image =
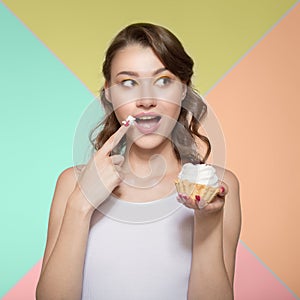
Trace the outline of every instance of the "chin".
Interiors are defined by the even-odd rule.
[[[144,135],[136,139],[133,143],[135,146],[141,149],[148,150],[152,150],[154,151],[161,146],[163,146],[169,143],[170,143],[170,139],[164,136],[162,136],[158,134],[147,134],[149,135]]]

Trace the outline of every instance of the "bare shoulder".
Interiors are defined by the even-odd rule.
[[[62,183],[73,185],[75,184],[77,179],[80,172],[84,167],[84,165],[76,165],[78,166],[73,166],[63,170],[60,174],[57,181],[59,183],[64,182]]]
[[[78,176],[80,172],[83,167],[81,164],[80,166],[76,166],[70,167],[62,171],[58,177],[52,201],[51,209],[50,214],[50,222],[52,217],[53,220],[54,219],[61,219],[65,209],[67,201],[69,197],[73,191],[76,185]]]
[[[68,168],[63,170],[59,175],[57,179],[51,207],[50,216],[52,216],[57,213],[57,210],[64,210],[67,200],[68,196],[71,194],[75,187],[76,183],[76,168],[74,167],[70,167]]]
[[[61,192],[66,193],[67,193],[74,189],[75,186],[77,181],[78,176],[82,167],[83,166],[72,166],[74,167],[70,167],[62,171],[58,177],[56,185],[56,190],[58,190],[62,189]]]
[[[232,193],[231,194],[235,193],[239,193],[239,182],[238,178],[235,173],[234,173],[230,170],[218,166],[214,166],[215,169],[218,177],[228,188],[228,193]]]
[[[223,183],[227,190],[226,192],[224,208],[224,229],[225,235],[229,235],[232,237],[230,238],[235,240],[234,244],[237,240],[240,232],[241,226],[241,207],[240,200],[239,181],[236,175],[231,171],[220,167],[214,166],[216,170],[218,176]]]

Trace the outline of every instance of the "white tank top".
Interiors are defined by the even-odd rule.
[[[112,196],[103,203],[93,215],[88,241],[84,269],[82,299],[87,300],[187,300],[188,283],[191,265],[192,253],[193,221],[193,210],[188,208],[176,201],[176,193],[165,198],[145,203],[134,203],[121,200]]]

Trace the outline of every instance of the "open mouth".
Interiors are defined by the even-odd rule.
[[[155,115],[148,114],[150,115],[148,115],[144,114],[146,115],[135,116],[135,122],[136,126],[139,130],[141,132],[144,134],[146,134],[153,133],[159,126],[161,118],[161,116]]]
[[[161,117],[159,116],[143,116],[141,117],[137,117],[136,120],[135,120],[138,125],[145,128],[150,128],[154,126],[160,121]]]

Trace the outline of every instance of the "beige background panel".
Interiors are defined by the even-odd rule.
[[[298,5],[279,25],[232,70],[207,97],[208,101],[218,113],[227,142],[227,166],[238,174],[241,184],[242,209],[243,213],[242,240],[300,297],[300,265],[299,261],[300,243],[298,230],[300,206],[299,196],[300,178],[299,174],[300,166],[300,146],[299,135],[300,121],[299,117],[300,109],[299,89],[300,85],[300,5]]]

